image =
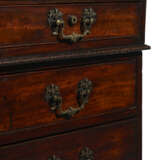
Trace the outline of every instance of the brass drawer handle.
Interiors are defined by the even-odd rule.
[[[94,156],[94,152],[90,149],[87,147],[86,147],[82,149],[79,154],[79,160],[94,160],[95,159]],[[60,158],[56,157],[56,155],[51,156],[53,157],[48,158],[48,160],[62,160]]]
[[[78,107],[74,108],[73,107],[69,107],[68,109],[63,111],[61,105],[62,107],[62,98],[60,94],[59,87],[57,85],[53,84],[50,85],[46,87],[45,92],[45,99],[51,108],[52,111],[55,112],[56,116],[59,117],[70,118],[77,113],[83,109],[88,102],[89,97],[92,90],[92,81],[91,81],[86,78],[82,80],[78,83],[77,95],[77,99]]]
[[[83,11],[82,15],[80,28],[81,32],[80,34],[76,33],[73,32],[73,33],[69,35],[65,35],[64,32],[64,23],[62,11],[61,13],[57,8],[53,8],[55,9],[50,10],[48,14],[48,21],[50,28],[51,26],[52,34],[55,35],[56,35],[58,40],[62,41],[66,41],[70,43],[76,42],[80,40],[84,37],[90,33],[90,30],[92,26],[95,22],[96,20],[96,14],[92,8],[85,8]],[[69,19],[69,23],[71,26],[77,23],[77,17],[75,16],[70,16]]]

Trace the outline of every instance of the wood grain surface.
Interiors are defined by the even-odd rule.
[[[67,133],[51,137],[45,138],[39,140],[35,140],[10,146],[0,147],[0,155],[1,159],[6,160],[21,160],[19,159],[28,160],[48,160],[49,157],[55,155],[63,160],[68,160],[66,159],[74,160],[79,159],[79,154],[80,150],[86,147],[90,148],[94,153],[94,158],[104,160],[137,160],[138,152],[138,137],[137,120],[127,120],[129,121],[120,122],[113,124],[107,125],[81,130],[75,132]]]
[[[136,76],[136,65],[135,61],[126,61],[124,62],[116,62],[109,64],[101,64],[78,67],[74,67],[62,69],[44,71],[18,74],[5,76],[0,76],[0,90],[1,88],[0,97],[2,98],[0,102],[0,107],[2,111],[8,107],[11,115],[11,126],[10,130],[21,128],[34,126],[42,124],[56,123],[61,121],[64,125],[66,121],[62,118],[56,118],[55,114],[51,112],[50,107],[44,98],[44,92],[46,87],[52,83],[58,85],[60,89],[61,94],[63,98],[63,103],[62,108],[66,109],[70,106],[76,107],[77,105],[76,97],[77,85],[80,80],[87,78],[93,82],[93,90],[89,99],[89,102],[84,109],[72,119],[79,119],[93,117],[93,116],[110,112],[115,112],[121,110],[126,110],[131,107],[135,106],[135,98]],[[1,123],[0,126],[4,126],[4,123]],[[3,117],[0,117],[1,121],[3,121]],[[4,127],[0,127],[2,132]]]
[[[4,7],[0,7],[0,36],[0,56],[9,55],[7,56],[15,55],[19,55],[45,53],[57,51],[66,51],[82,49],[87,48],[97,48],[101,47],[134,44],[143,44],[144,34],[143,36],[144,28],[143,23],[141,23],[144,18],[143,12],[141,11],[144,7],[143,3],[102,3],[94,4],[67,4],[59,5],[61,4],[39,5],[20,5]],[[92,26],[91,30],[91,34],[87,35],[82,41],[73,44],[69,44],[62,42],[57,41],[56,35],[54,37],[48,23],[48,13],[50,9],[57,8],[65,15],[63,15],[65,23],[64,30],[64,34],[72,34],[73,32],[80,33],[80,21],[82,14],[83,8],[90,8],[90,7],[94,9],[97,14],[97,18],[96,23]],[[69,15],[75,15],[78,19],[78,23],[74,26],[70,27],[67,22]]]
[[[97,3],[95,2],[101,3],[116,2],[143,2],[146,0],[44,0],[46,1],[42,0],[35,0],[37,1],[33,0],[13,0],[15,1],[11,0],[0,0],[0,5],[3,6],[20,5],[33,5],[37,4],[35,5],[40,4],[52,4],[63,3],[61,4],[66,3],[68,4],[73,3]]]

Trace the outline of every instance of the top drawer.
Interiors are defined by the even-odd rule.
[[[0,36],[0,53],[2,57],[8,55],[22,55],[27,54],[51,52],[56,51],[63,51],[75,49],[86,48],[92,48],[121,45],[143,43],[144,31],[143,33],[144,25],[143,19],[144,13],[144,3],[104,3],[92,4],[94,3],[86,4],[87,3],[81,4],[78,3],[74,4],[51,4],[50,5],[46,4],[29,5],[9,5],[8,7],[0,6]],[[49,14],[50,18],[47,18]]]

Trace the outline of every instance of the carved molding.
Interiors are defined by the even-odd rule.
[[[134,52],[138,52],[144,50],[150,49],[150,46],[144,45],[133,45],[135,46],[121,47],[112,47],[97,49],[87,49],[79,51],[69,51],[51,54],[45,54],[29,56],[23,56],[6,58],[0,59],[0,67],[8,67],[21,65],[30,64],[43,63],[52,62],[60,60],[74,59],[85,58],[93,57],[98,56],[103,56],[121,54],[128,54]]]

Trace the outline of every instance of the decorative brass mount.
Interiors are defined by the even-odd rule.
[[[80,152],[79,156],[79,160],[94,160],[94,152],[90,149],[87,147],[83,148]],[[62,160],[54,155],[51,157],[47,159],[50,160]]]
[[[50,10],[48,14],[48,21],[50,28],[51,26],[52,34],[55,35],[56,35],[58,40],[62,41],[66,41],[70,43],[72,43],[76,42],[80,40],[84,37],[90,33],[90,30],[93,24],[95,23],[96,19],[96,14],[92,8],[85,8],[83,11],[82,15],[80,28],[81,32],[80,34],[73,32],[73,33],[69,35],[65,35],[64,32],[64,23],[62,11],[61,13],[57,8],[53,8],[55,9]],[[72,25],[76,24],[77,22],[77,17],[73,15],[69,17],[69,24]]]
[[[53,84],[50,85],[46,87],[45,92],[45,99],[48,103],[51,108],[51,111],[55,112],[56,116],[59,117],[70,118],[74,115],[76,114],[83,109],[88,102],[89,97],[92,90],[92,82],[86,78],[82,80],[78,83],[77,97],[78,107],[76,108],[70,107],[66,110],[63,111],[61,105],[62,107],[62,98],[60,94],[59,87],[57,85]]]

